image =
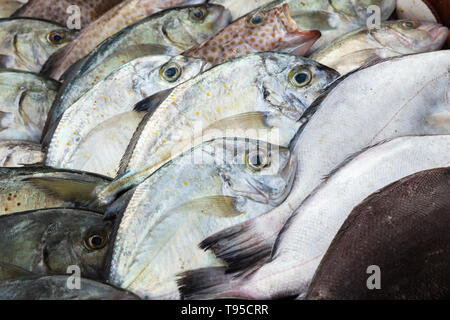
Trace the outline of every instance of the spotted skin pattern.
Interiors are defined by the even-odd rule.
[[[43,19],[57,22],[65,26],[70,16],[66,11],[69,6],[74,5],[79,7],[81,12],[81,28],[85,27],[90,23],[100,17],[104,13],[122,1],[123,0],[46,0],[32,0],[30,2],[17,12],[16,16],[23,17],[27,17]]]
[[[268,10],[253,13],[238,20],[226,27],[215,35],[202,44],[183,53],[182,55],[202,58],[214,65],[220,64],[237,57],[255,52],[270,51],[283,51],[292,52],[298,46],[298,41],[293,41],[290,48],[289,41],[302,38],[305,42],[310,41],[308,48],[320,37],[320,32],[316,31],[300,31],[289,13],[289,8],[288,3]],[[303,50],[304,52],[293,52],[303,56],[308,50]]]
[[[50,75],[53,79],[59,79],[62,74],[73,64],[88,54],[98,45],[103,41],[126,27],[154,13],[168,8],[175,7],[187,2],[187,0],[125,0],[108,11],[95,21],[85,28],[79,36],[70,44],[64,48],[64,53],[58,66]]]

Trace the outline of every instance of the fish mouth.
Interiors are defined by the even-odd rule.
[[[311,30],[305,31],[299,30],[297,25],[295,21],[291,17],[288,4],[283,4],[281,17],[282,16],[280,20],[286,31],[286,33],[274,51],[282,51],[290,53],[301,56],[305,55],[310,49],[313,45],[321,36],[321,32],[318,30]]]
[[[432,41],[434,43],[441,45],[443,45],[447,38],[449,34],[449,29],[446,27],[438,24],[434,24],[425,30]]]

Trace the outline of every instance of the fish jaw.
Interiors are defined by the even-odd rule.
[[[447,27],[440,25],[436,24],[432,24],[427,28],[425,29],[432,42],[431,46],[430,51],[438,50],[442,48],[446,41],[449,34],[449,30]]]

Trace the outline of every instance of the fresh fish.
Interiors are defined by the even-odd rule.
[[[155,54],[166,54],[175,55],[203,42],[216,32],[228,25],[230,18],[229,14],[223,7],[215,5],[205,5],[192,7],[171,9],[151,16],[129,27],[109,38],[99,46],[90,54],[81,61],[72,67],[64,77],[64,84],[57,97],[51,111],[44,133],[51,127],[66,109],[74,103],[85,93],[101,80],[135,58]],[[52,57],[46,67],[51,68],[52,60],[59,61],[58,53]],[[204,16],[202,18],[194,18],[195,14]]]
[[[321,63],[337,70],[343,75],[364,65],[374,61],[396,56],[400,55],[433,51],[441,49],[445,43],[449,32],[448,28],[436,23],[430,23],[411,20],[405,21],[391,21],[382,23],[381,28],[370,30],[366,27],[357,30],[341,37],[322,49],[313,53],[310,58]]]
[[[200,59],[180,56],[152,55],[134,59],[96,85],[68,109],[61,118],[51,140],[47,155],[46,163],[51,166],[61,168],[68,168],[92,172],[115,177],[121,160],[136,129],[145,114],[132,111],[134,105],[145,98],[157,93],[174,87],[198,75],[209,65]],[[109,155],[105,160],[104,154]]]
[[[118,192],[123,191],[140,183],[162,165],[175,156],[194,147],[199,139],[206,141],[212,138],[227,137],[248,138],[265,141],[286,147],[302,124],[301,117],[311,103],[323,92],[326,87],[338,77],[338,73],[311,60],[283,53],[258,53],[242,57],[216,67],[174,89],[160,105],[161,95],[150,97],[139,104],[137,109],[150,110],[138,128],[122,161],[120,174],[127,173],[97,193],[97,201],[102,204],[110,203]]]
[[[138,300],[139,298],[133,294],[106,284],[83,278],[80,279],[80,289],[71,289],[68,284],[73,285],[74,280],[69,275],[55,275],[51,276],[34,276],[4,281],[0,282],[0,299],[3,300]]]
[[[89,203],[91,193],[98,184],[104,184],[110,180],[102,176],[80,172],[65,170],[59,170],[46,167],[32,166],[23,168],[0,168],[0,216],[19,212],[58,207],[75,208],[87,207]]]
[[[235,20],[242,17],[259,8],[264,7],[269,4],[274,2],[274,0],[249,0],[245,1],[237,0],[210,0],[209,3],[217,4],[223,6],[229,10],[232,16],[233,20]]]
[[[222,63],[237,57],[255,52],[267,51],[271,51],[292,53],[298,55],[305,55],[314,43],[320,36],[320,31],[302,31],[298,29],[296,24],[292,19],[289,13],[289,8],[288,3],[268,10],[259,10],[236,21],[213,36],[204,43],[185,52],[184,55],[202,58],[215,65]]]
[[[198,248],[198,242],[217,231],[265,213],[283,201],[289,193],[294,176],[296,160],[291,156],[289,150],[263,142],[233,138],[209,141],[171,161],[156,172],[136,188],[124,213],[115,238],[109,277],[109,282],[131,291],[143,298],[158,299],[179,299],[176,281],[176,275],[184,270],[201,267],[222,265],[213,255]]]
[[[327,94],[317,100],[311,108],[317,110],[310,120],[292,142],[291,149],[298,159],[298,169],[291,193],[284,203],[267,214],[232,228],[224,230],[202,242],[201,247],[211,249],[220,258],[226,261],[232,270],[243,270],[269,257],[277,236],[289,217],[321,182],[322,178],[349,156],[367,147],[388,139],[409,135],[432,134],[450,134],[450,107],[449,102],[450,90],[450,51],[440,51],[388,59],[378,64],[350,74],[334,84]]]
[[[18,9],[22,6],[24,5],[25,1],[21,0],[0,0],[0,18],[5,18],[9,17]]]
[[[79,13],[80,27],[83,28],[100,17],[104,13],[122,1],[123,0],[60,0],[56,1],[48,0],[28,0],[28,2],[17,11],[14,14],[15,17],[26,17],[42,19],[56,22],[62,25],[67,25],[67,23],[74,15]],[[77,6],[79,11],[71,10],[67,9],[72,6]],[[23,1],[24,4],[27,1]]]
[[[307,299],[361,299],[365,300],[372,299],[421,299],[448,299],[450,295],[449,261],[450,199],[450,168],[446,167],[418,173],[401,180],[372,195],[352,211],[333,241],[316,272],[309,289]],[[370,274],[366,274],[368,267],[374,265],[379,266],[381,273],[381,290],[368,290],[367,281]]]
[[[12,18],[8,19],[0,19],[0,68],[6,68],[15,69],[39,73],[42,67],[49,57],[59,49],[65,46],[74,39],[77,31],[72,31],[58,24],[42,20],[26,18]]]
[[[0,140],[26,140],[34,142],[39,142],[46,119],[47,115],[59,88],[59,83],[53,80],[42,77],[33,73],[6,69],[0,69],[0,90],[2,98],[0,101]]]
[[[30,142],[24,141],[0,141],[0,167],[20,167],[24,165],[28,165],[40,163],[44,161],[45,154],[41,150],[41,145]]]
[[[266,299],[289,297],[297,295],[304,296],[319,264],[336,234],[351,212],[353,208],[374,192],[402,178],[424,170],[450,166],[450,135],[437,135],[433,136],[414,136],[398,138],[370,149],[355,156],[348,162],[339,167],[320,185],[310,195],[292,215],[278,236],[272,251],[270,260],[258,266],[247,277],[237,277],[232,273],[224,273],[224,267],[185,272],[188,278],[179,282],[182,295],[187,298],[212,297],[231,298]],[[369,234],[373,232],[373,225]],[[341,255],[340,261],[344,260]]]
[[[142,21],[149,21],[144,19],[161,10],[184,4],[193,4],[204,3],[204,0],[125,0],[107,12],[84,29],[74,42],[56,55],[52,61],[51,69],[48,70],[50,77],[57,79],[73,64],[87,55],[106,39],[114,35],[121,30],[137,22],[142,26]],[[203,41],[216,31],[220,29],[230,21],[229,13],[222,6],[214,5],[204,5],[190,8],[175,8],[167,12],[154,15],[150,20],[154,22],[150,30],[146,29],[145,33],[150,33],[143,38],[132,38],[133,44],[142,44],[142,40],[153,39],[152,43],[163,44],[177,47],[182,52],[195,45],[199,35],[205,37]],[[216,29],[217,24],[221,27]]]
[[[2,262],[15,265],[28,271],[38,274],[66,274],[69,266],[75,265],[79,267],[82,277],[101,279],[106,257],[107,246],[112,228],[112,223],[103,219],[102,215],[94,212],[71,209],[58,208],[18,213],[4,216],[0,216],[0,240],[2,244],[0,251]]]

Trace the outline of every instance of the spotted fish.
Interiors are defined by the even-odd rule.
[[[295,22],[290,16],[288,3],[271,9],[257,11],[236,21],[219,32],[204,43],[199,46],[186,51],[184,55],[195,57],[200,57],[215,65],[219,64],[239,56],[255,52],[268,51],[286,52],[298,55],[305,55],[314,43],[322,34],[318,31],[300,31]]]
[[[98,45],[104,40],[110,37],[119,31],[136,22],[158,11],[187,3],[202,3],[206,1],[202,0],[190,1],[184,0],[127,0],[120,3],[108,11],[95,21],[85,28],[82,32],[72,44],[59,53],[58,58],[50,76],[55,79],[59,79],[62,74],[73,64],[88,54]]]
[[[104,13],[122,1],[123,0],[41,0],[31,0],[14,13],[14,16],[19,17],[26,17],[43,19],[56,22],[65,26],[72,16],[78,13],[75,8],[68,10],[69,6],[77,6],[79,10],[80,27],[83,28],[93,21],[100,17]]]

